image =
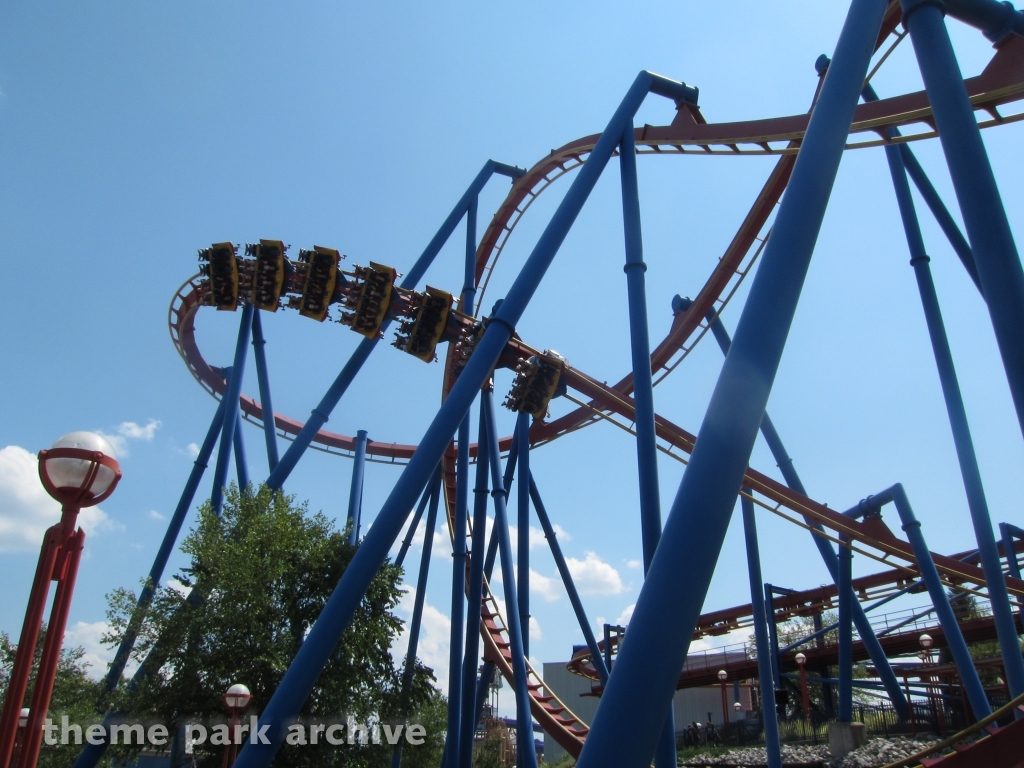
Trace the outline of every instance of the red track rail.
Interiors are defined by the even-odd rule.
[[[723,305],[752,262],[750,252],[787,184],[798,146],[809,118],[803,115],[735,123],[707,124],[697,109],[686,107],[669,126],[646,126],[636,131],[637,152],[655,154],[779,154],[780,159],[723,257],[688,312],[678,314],[667,337],[652,352],[652,370],[668,372],[679,360],[673,361],[701,325],[703,315],[715,304]],[[477,252],[477,280],[483,290],[508,238],[532,201],[554,181],[583,163],[597,139],[596,135],[577,140],[553,152],[517,181],[488,226]],[[908,564],[898,569],[909,578],[916,574],[909,545],[871,523],[852,521],[750,469],[744,482],[767,501],[758,502],[812,518],[834,532],[840,532]],[[573,369],[569,369],[569,385],[592,401],[549,424],[536,423],[531,430],[531,445],[546,442],[610,414],[629,417],[632,412],[632,376],[626,376],[610,388]],[[982,74],[965,82],[975,108],[994,115],[982,127],[1016,120],[1024,116],[1000,117],[997,106],[1024,98],[1024,41],[1013,36],[1000,48]],[[878,135],[882,137],[848,145],[852,148],[880,145],[888,127],[923,124],[930,129],[905,138],[909,140],[934,137],[927,98],[922,91],[863,105],[857,108],[851,135]],[[195,339],[195,315],[199,307],[198,285],[193,278],[180,288],[169,309],[169,325],[173,343],[194,377],[214,396],[220,398],[227,387],[221,375],[203,359]],[[531,669],[530,691],[533,712],[544,729],[572,754],[578,755],[588,728],[546,689]],[[503,626],[489,591],[482,609],[484,653],[511,680],[510,654]],[[985,585],[981,569],[944,556],[934,556],[938,567],[949,583]],[[372,461],[405,462],[415,452],[415,445],[370,441],[366,450]],[[692,451],[693,436],[658,416],[658,434],[671,450]],[[349,454],[354,450],[354,437],[322,430],[313,438],[316,449]],[[273,419],[280,436],[294,440],[304,423],[275,413]],[[255,399],[242,394],[240,401],[244,416],[262,427],[263,410]],[[878,44],[879,48],[900,22],[899,2],[891,3]],[[453,506],[454,455],[446,456],[446,493],[450,525]],[[510,364],[537,351],[514,339],[502,364]],[[1007,579],[1012,594],[1024,596],[1024,582]],[[446,390],[450,383],[451,360],[446,361]],[[507,448],[510,437],[500,441]]]

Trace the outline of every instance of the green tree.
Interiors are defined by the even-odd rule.
[[[175,578],[185,589],[161,587],[156,592],[132,655],[140,661],[153,652],[160,663],[134,690],[120,693],[117,708],[141,721],[149,717],[171,726],[178,721],[224,722],[223,692],[233,683],[247,684],[253,696],[248,715],[264,708],[356,551],[323,514],[309,514],[306,505],[264,487],[256,492],[230,488],[219,517],[207,505],[201,509],[197,528],[186,537],[182,548],[191,561]],[[432,672],[417,661],[408,695],[402,696],[402,674],[389,651],[403,624],[393,613],[400,597],[401,569],[387,562],[379,571],[299,714],[300,720],[344,723],[349,714],[360,721],[400,722],[422,709],[434,695]],[[285,766],[374,766],[388,763],[389,746],[329,745],[321,735],[318,745],[283,746],[274,763]],[[112,645],[119,643],[134,609],[135,595],[124,589],[108,595],[111,631],[104,641]],[[200,765],[216,765],[222,758],[218,747],[199,759]],[[408,755],[429,750],[430,741],[420,747],[405,744]]]
[[[99,720],[95,708],[102,691],[102,684],[91,679],[88,674],[88,664],[83,661],[85,651],[80,647],[62,649],[50,702],[49,714],[54,723],[60,724],[62,716],[68,716],[69,722],[90,724]],[[74,744],[64,745],[48,745],[43,741],[37,764],[39,768],[70,768],[82,749]],[[6,633],[0,633],[0,702],[5,700],[17,649]],[[45,624],[40,633],[34,655],[33,669],[24,701],[25,707],[30,703],[35,684],[35,674],[41,655],[46,634]]]

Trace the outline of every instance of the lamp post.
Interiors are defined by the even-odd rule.
[[[929,708],[932,712],[935,719],[936,732],[940,732],[944,729],[944,723],[941,722],[942,718],[933,693],[933,678],[931,674],[927,669],[931,662],[931,649],[934,643],[933,638],[926,633],[919,635],[919,643],[922,649],[919,654],[922,664],[924,668],[922,677],[926,677],[924,680],[929,704]]]
[[[801,652],[795,655],[795,659],[799,667],[800,680],[802,700],[802,705],[805,721],[809,726],[811,723],[811,711],[806,669],[805,665],[806,661],[806,655]]]
[[[81,508],[97,505],[111,495],[120,479],[121,474],[114,450],[104,438],[91,432],[73,432],[57,440],[51,449],[39,452],[39,476],[45,490],[62,505],[61,520],[45,532],[0,722],[0,768],[32,768],[36,764],[43,734],[42,728],[48,710],[79,564],[86,534],[75,525]],[[12,760],[21,712],[51,581],[57,581],[57,587],[16,765]]]
[[[248,706],[252,697],[248,687],[242,684],[233,684],[228,688],[223,697],[224,704],[230,714],[229,727],[230,737],[225,748],[222,764],[222,768],[230,768],[237,756],[238,745],[241,741],[240,715]]]
[[[723,740],[727,739],[727,731],[730,719],[727,697],[726,682],[729,674],[724,669],[718,671],[717,676],[720,682],[722,702],[723,722]]]

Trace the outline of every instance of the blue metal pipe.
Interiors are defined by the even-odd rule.
[[[897,484],[861,503],[879,509],[891,500],[895,506],[914,553],[921,576],[926,585],[959,675],[975,717],[981,719],[991,713],[991,708],[956,617],[951,606],[943,584],[921,531],[921,524],[916,518],[902,484]]]
[[[261,406],[263,414],[264,432],[269,470],[273,472],[279,460],[274,413],[271,396],[268,367],[266,358],[265,345],[260,312],[255,312],[253,317],[252,334],[252,340]]]
[[[504,496],[507,503],[517,463],[518,449],[518,430],[513,433],[511,445],[506,461],[506,465],[503,477]],[[498,541],[492,529],[492,532],[488,545],[484,565],[484,572],[488,580],[490,580],[498,550]]]
[[[281,487],[322,426],[328,421],[330,415],[390,324],[389,320],[383,323],[380,336],[373,339],[363,339],[328,390],[267,480],[267,485],[275,490]],[[458,224],[469,205],[493,174],[497,173],[516,179],[526,171],[489,160],[460,199],[400,284],[404,289],[414,289]],[[454,427],[448,437],[456,431]]]
[[[420,501],[408,530],[407,534],[400,548],[395,560],[395,565],[401,567],[412,542],[419,522],[428,502],[430,494],[430,487],[423,490]]]
[[[466,546],[469,490],[470,482],[469,455],[471,426],[468,412],[459,427],[456,463],[457,480],[453,544],[453,563],[451,597],[451,617],[447,732],[445,756],[448,768],[459,768],[462,744],[461,734],[463,681],[463,637],[466,621],[466,583],[467,555]]]
[[[462,718],[460,734],[460,768],[471,768],[473,755],[473,741],[479,716],[476,704],[475,690],[482,618],[484,561],[485,555],[488,494],[488,468],[486,423],[481,413],[478,428],[478,448],[475,475],[472,535],[464,659],[463,673]]]
[[[476,310],[475,306],[476,288],[475,284],[476,278],[476,233],[478,209],[478,197],[473,197],[468,206],[466,214],[466,244],[464,281],[460,305],[463,312],[475,316]]]
[[[1021,571],[1014,544],[1014,537],[1024,539],[1024,530],[1006,523],[1000,523],[1000,529],[1009,575],[1017,579],[1021,579]],[[1024,628],[1024,606],[1020,597],[1017,597],[1018,606],[1017,617]]]
[[[524,656],[529,656],[530,603],[529,599],[530,581],[529,577],[530,561],[530,493],[530,467],[529,414],[524,411],[517,414],[517,440],[519,448],[518,490],[517,569],[517,591],[518,589],[520,623],[523,628],[523,640]]]
[[[883,0],[853,0],[832,64],[824,80],[770,237],[750,291],[733,344],[720,376],[630,623],[630,629],[581,754],[579,767],[647,768],[652,758],[721,548],[786,340],[843,151],[887,3]]]
[[[247,744],[238,756],[237,768],[266,768],[283,742],[286,726],[298,713],[376,573],[403,526],[412,502],[425,486],[481,386],[488,377],[556,253],[617,146],[619,137],[650,89],[677,91],[680,98],[696,99],[696,90],[644,71],[638,77],[573,182],[491,322],[396,483],[359,548],[264,711],[261,721],[268,725],[269,744]],[[286,453],[275,472],[280,472],[289,457]],[[406,281],[419,274],[412,272]],[[298,439],[288,453],[298,446]]]
[[[475,734],[476,725],[481,720],[484,704],[486,703],[490,684],[493,678],[495,670],[495,666],[494,662],[488,661],[484,661],[477,685],[475,696],[475,716],[473,724],[473,730]]]
[[[780,654],[775,610],[773,602],[774,594],[771,583],[764,583],[763,588],[763,599],[765,606],[771,655],[770,659],[775,689],[781,689],[781,677],[779,659]]]
[[[782,768],[781,744],[778,726],[775,696],[776,687],[772,665],[764,596],[762,592],[762,576],[753,502],[745,496],[740,497],[747,558],[749,582],[757,652],[758,671],[761,690],[762,723],[765,735],[768,768]]]
[[[838,590],[839,634],[838,642],[839,696],[838,721],[842,723],[852,723],[852,689],[853,644],[851,610],[854,599],[852,584],[852,562],[853,552],[850,546],[841,546],[839,554],[839,579]],[[844,534],[840,534],[840,541],[849,544],[851,540]]]
[[[104,681],[105,690],[112,691],[118,686],[137,637],[137,633],[154,592],[162,580],[162,575],[176,542],[185,518],[190,508],[220,432],[226,401],[221,399],[174,512],[168,522],[168,526],[145,583],[140,593],[135,610],[109,669]]]
[[[529,486],[529,493],[553,557],[591,655],[592,662],[602,685],[607,685],[609,672],[597,641],[583,607],[582,603],[551,523],[531,472]]]
[[[1024,431],[1024,272],[977,123],[944,22],[941,9],[927,0],[903,0],[903,23],[909,30],[971,246],[1020,425]],[[981,7],[977,2],[961,6]],[[1024,690],[1024,679],[1017,683]]]
[[[853,594],[851,605],[852,617],[872,661],[875,665],[880,678],[884,683],[898,715],[904,720],[909,717],[909,704],[884,650],[878,640],[863,607]],[[779,468],[788,487],[807,497],[807,492],[783,443],[766,410],[760,423],[760,430]],[[840,563],[835,551],[827,538],[823,527],[819,522],[807,516],[802,517],[811,530],[813,541],[834,583],[838,584]],[[715,338],[724,354],[728,355],[731,344],[729,334],[715,311],[711,310],[705,315]],[[677,302],[681,309],[686,309],[689,299],[679,298]]]
[[[911,177],[940,227],[980,293],[981,285],[971,248],[914,154],[908,144],[899,144],[898,148],[907,172]],[[880,99],[871,84],[865,84],[862,95],[865,102],[873,102]],[[893,128],[888,131],[890,137],[897,137],[901,135],[899,129]]]
[[[1016,10],[1011,2],[1001,2],[997,0],[944,0],[943,7],[949,15],[981,30],[988,39],[997,45],[1010,34],[1015,33],[1024,37],[1024,14]]]
[[[887,145],[886,154],[916,278],[941,385],[982,565],[985,575],[1001,650],[1006,661],[1005,668],[1011,698],[1024,693],[1024,660],[1021,656],[1013,614],[1005,584],[981,475],[951,351],[945,329],[940,307],[901,154],[891,145]]]
[[[519,617],[519,601],[510,542],[505,497],[500,488],[502,480],[499,450],[491,390],[485,388],[481,393],[483,415],[486,420],[491,474],[493,507],[495,512],[494,531],[498,537],[502,577],[511,650],[511,658],[517,707],[517,743],[531,745],[530,749],[517,749],[517,768],[537,768],[536,754],[532,747],[534,742],[533,723],[530,702],[525,651],[523,640],[524,630]]]
[[[246,454],[242,432],[242,420],[240,411],[236,416],[236,424],[233,436],[233,445],[237,479],[240,491],[244,491],[250,485]]]
[[[661,536],[660,486],[658,474],[655,420],[645,279],[646,265],[644,261],[634,130],[632,122],[623,131],[619,147],[621,189],[627,286],[635,412],[634,416],[639,484],[642,545],[645,576]],[[675,734],[674,706],[670,706],[655,756],[655,768],[675,768],[677,761]]]
[[[224,489],[227,479],[227,474],[234,434],[239,414],[239,401],[244,373],[246,350],[249,340],[254,310],[253,305],[246,303],[241,315],[232,368],[223,397],[227,402],[222,423],[222,430],[211,496],[211,505],[215,513],[219,516],[221,511]]]
[[[410,624],[410,637],[403,675],[403,684],[402,688],[403,698],[407,696],[411,688],[412,680],[416,665],[417,650],[430,563],[433,536],[429,534],[434,531],[441,492],[442,472],[439,466],[437,476],[431,488],[426,527],[427,535],[424,540],[414,602],[414,607]],[[391,768],[399,768],[401,764],[402,744],[400,740],[392,751]]]
[[[349,532],[348,544],[355,546],[358,542],[358,536],[360,524],[362,492],[365,466],[365,460],[368,434],[367,430],[358,430],[356,437],[346,525]]]

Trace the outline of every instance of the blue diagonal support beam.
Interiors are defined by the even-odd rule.
[[[278,464],[271,472],[266,484],[273,489],[280,488],[331,414],[385,333],[390,324],[389,320],[384,322],[377,338],[362,340],[308,419]],[[513,180],[524,174],[524,170],[488,159],[470,186],[462,196],[400,284],[405,289],[415,289],[421,279],[489,179],[496,174],[507,176]]]
[[[269,470],[273,472],[279,460],[274,413],[272,401],[265,347],[266,343],[262,327],[261,312],[256,312],[253,317],[252,332],[252,341],[264,427],[264,433]]]
[[[662,537],[637,602],[627,635],[578,762],[579,767],[647,768],[653,756],[726,533],[787,338],[887,4],[886,0],[854,0],[839,38],[833,62],[825,78],[773,228],[737,328],[736,337],[713,394],[686,471],[663,530]]]
[[[486,328],[475,349],[419,443],[418,448],[402,472],[374,522],[263,713],[259,722],[267,726],[268,744],[246,744],[239,756],[236,768],[266,768],[284,741],[286,726],[297,715],[404,524],[412,502],[423,489],[476,396],[493,369],[561,245],[617,147],[622,134],[649,92],[678,100],[696,103],[696,89],[648,72],[640,72],[559,205],[516,279]]]

